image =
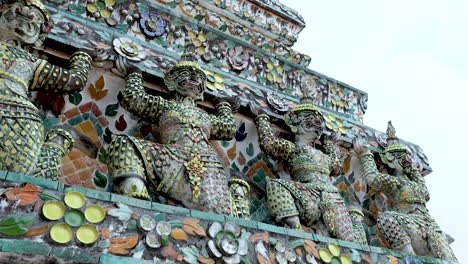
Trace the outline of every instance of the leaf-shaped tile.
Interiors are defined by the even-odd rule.
[[[123,113],[115,123],[115,125],[116,129],[120,131],[124,131],[127,127],[127,123],[125,119]]]
[[[14,215],[6,218],[0,221],[0,233],[11,236],[22,235],[26,234],[27,232],[26,226],[28,226],[32,224],[36,218],[36,216],[34,215]]]
[[[107,214],[118,218],[121,221],[127,221],[130,219],[133,212],[128,206],[122,203],[117,203],[118,208],[113,209],[109,210]]]
[[[7,199],[13,201],[20,200],[19,204],[22,205],[27,205],[32,204],[37,201],[38,198],[41,193],[41,191],[38,187],[28,183],[23,187],[21,188],[14,188],[8,191],[6,194]]]

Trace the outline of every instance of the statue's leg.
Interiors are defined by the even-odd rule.
[[[108,163],[109,173],[113,177],[117,192],[127,196],[150,200],[150,198],[146,186],[145,171],[143,162],[138,151],[131,140],[127,136],[121,135],[115,137],[109,145],[108,150],[109,159]]]
[[[44,139],[43,125],[39,122],[31,119],[3,117],[3,115],[0,119],[0,169],[8,171],[13,171],[24,174],[30,174],[35,167]]]
[[[458,261],[454,253],[451,248],[447,239],[444,233],[440,231],[440,227],[439,229],[438,226],[435,228],[429,228],[428,233],[429,246],[434,257],[442,259],[447,260],[454,263],[458,263]]]
[[[70,150],[74,147],[74,139],[72,134],[67,130],[57,127],[46,132],[45,141],[41,149],[40,154],[38,157],[36,167],[32,173],[34,177],[38,177],[53,180],[57,180],[61,176],[63,161],[64,156],[68,154]]]
[[[377,223],[378,227],[386,240],[392,247],[394,249],[400,250],[407,253],[411,254],[415,254],[414,250],[411,244],[411,238],[409,234],[405,230],[398,220],[393,214],[393,212],[381,212],[377,219]],[[402,215],[401,217],[410,217],[408,216]]]
[[[330,233],[340,239],[348,241],[355,241],[353,228],[352,221],[347,208],[338,193],[334,193],[322,192],[322,198],[321,207],[323,219]]]
[[[267,205],[273,217],[279,222],[283,222],[291,228],[296,229],[300,229],[301,227],[299,217],[298,218],[299,213],[295,205],[294,199],[290,192],[283,186],[276,181],[278,180],[267,180],[266,188],[267,198]]]
[[[54,144],[44,144],[41,149],[40,154],[37,160],[36,168],[32,171],[32,175],[35,177],[43,178],[56,181],[60,177],[62,168],[64,155],[68,153],[63,152],[61,147]]]

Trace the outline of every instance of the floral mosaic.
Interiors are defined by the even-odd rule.
[[[156,4],[146,5],[141,3],[137,4],[117,1],[89,1],[83,13],[80,4],[62,3],[61,7],[72,15],[77,15],[104,23],[109,30],[96,27],[92,24],[86,25],[79,21],[59,14],[53,15],[53,21],[58,26],[53,29],[52,33],[63,38],[74,38],[79,36],[79,44],[92,49],[101,49],[100,60],[104,66],[106,61],[114,61],[116,70],[122,75],[127,61],[142,61],[139,65],[148,72],[157,75],[165,72],[175,61],[182,50],[187,37],[195,44],[197,53],[206,64],[217,68],[216,74],[223,76],[225,88],[222,93],[229,96],[236,95],[243,97],[244,101],[248,101],[253,97],[262,99],[270,86],[278,90],[281,95],[289,100],[300,95],[299,89],[314,84],[303,80],[310,78],[320,80],[317,93],[321,105],[333,111],[343,113],[360,123],[366,110],[365,101],[365,94],[319,74],[307,70],[303,70],[300,66],[307,57],[275,42],[268,43],[268,38],[262,35],[245,38],[254,31],[247,29],[237,21],[230,25],[217,25],[230,21],[223,18],[216,22],[204,19],[220,16],[202,6],[195,6],[190,1],[185,5],[166,3],[172,12],[180,12],[186,17],[180,18],[159,10]],[[249,86],[256,91],[249,97],[237,88],[242,85],[236,80],[237,76],[252,81],[257,85]],[[219,32],[214,32],[203,26],[191,23],[187,19],[194,19],[227,33],[230,37]],[[107,18],[117,21],[116,25],[112,26],[102,17],[101,12],[108,16],[109,11],[111,16]],[[113,37],[112,27],[117,28],[118,37]],[[88,5],[93,13],[86,11]],[[55,1],[50,5],[58,5]],[[205,15],[197,14],[205,11]],[[96,18],[93,14],[100,14]],[[147,39],[142,43],[140,39]],[[115,54],[110,48],[115,49]]]
[[[362,126],[356,121],[360,121],[367,107],[367,95],[334,80],[316,73],[298,70],[291,62],[301,64],[303,60],[300,53],[281,53],[280,47],[261,45],[252,46],[246,45],[233,34],[234,38],[224,38],[220,34],[199,26],[187,25],[185,20],[172,17],[170,13],[156,11],[153,7],[110,1],[87,1],[85,12],[80,9],[77,3],[63,2],[66,8],[63,12],[78,13],[87,18],[96,20],[116,29],[116,35],[89,27],[81,21],[62,14],[54,14],[54,20],[59,27],[54,28],[54,36],[74,38],[79,45],[101,48],[99,65],[84,91],[65,97],[51,99],[59,107],[56,113],[66,110],[59,120],[80,128],[92,137],[101,146],[98,159],[94,160],[85,157],[75,150],[66,157],[60,181],[64,183],[102,189],[113,188],[107,179],[105,146],[109,143],[113,134],[126,133],[156,139],[157,129],[142,125],[136,125],[137,119],[119,107],[116,94],[123,88],[123,81],[108,72],[110,68],[118,68],[119,64],[135,61],[138,67],[147,68],[150,74],[161,73],[173,64],[187,36],[193,41],[202,60],[211,66],[205,70],[208,78],[207,88],[215,94],[238,95],[243,103],[254,100],[268,111],[277,116],[285,112],[294,104],[289,96],[302,96],[296,90],[302,87],[310,87],[315,93],[315,104],[324,108],[327,129],[338,133],[344,138],[343,149],[350,147],[346,139],[358,135],[367,139],[371,146],[382,150],[385,139],[380,132]],[[238,117],[239,128],[235,141],[221,143],[217,146],[225,161],[231,163],[231,169],[242,173],[261,187],[265,182],[265,177],[288,176],[281,165],[261,154],[256,143],[251,121]],[[391,206],[385,198],[368,190],[360,178],[359,168],[351,164],[346,170],[346,175],[337,179],[336,186],[353,201],[362,201],[365,209],[375,215],[380,208]],[[252,219],[273,223],[266,210],[261,189],[255,188],[255,193],[252,197]],[[417,145],[407,144],[421,166],[428,173],[430,169],[427,158]],[[368,229],[374,245],[385,246],[372,225]],[[245,27],[226,27],[226,32],[245,32]],[[255,40],[256,44],[269,42],[263,35]],[[266,50],[285,55],[282,57],[265,55]],[[88,11],[87,4],[94,4],[97,8],[95,12]],[[111,18],[124,23],[127,28],[114,24]],[[199,11],[184,7],[185,11],[195,13]],[[268,86],[276,88],[274,93],[264,88]],[[186,237],[180,232],[174,232],[175,236]],[[82,166],[87,166],[89,170],[83,170]],[[160,241],[162,235],[156,234]],[[245,80],[239,82],[239,76]]]

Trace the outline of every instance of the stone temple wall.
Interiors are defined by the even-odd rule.
[[[335,131],[340,137],[340,153],[343,164],[343,175],[333,178],[347,204],[356,204],[375,218],[378,212],[389,208],[393,205],[383,196],[369,190],[362,178],[361,163],[349,155],[350,140],[357,135],[367,140],[376,156],[385,147],[386,135],[362,124],[367,105],[367,94],[353,87],[307,68],[312,58],[290,48],[305,25],[299,14],[275,1],[221,1],[159,0],[155,1],[89,0],[52,0],[44,2],[52,14],[53,28],[43,47],[35,51],[36,55],[59,65],[65,65],[68,57],[77,49],[99,50],[85,89],[78,93],[62,96],[38,93],[34,95],[37,104],[44,108],[44,126],[48,129],[59,123],[68,123],[91,138],[99,151],[96,159],[87,156],[75,148],[64,159],[61,175],[57,182],[35,179],[13,173],[3,173],[3,185],[18,188],[27,188],[16,183],[30,181],[41,187],[34,192],[35,200],[28,206],[16,203],[14,198],[1,200],[0,206],[10,214],[22,216],[12,221],[28,233],[11,239],[1,233],[3,219],[0,223],[0,251],[50,255],[58,258],[86,262],[101,262],[144,263],[156,260],[215,263],[224,257],[207,254],[206,242],[213,238],[210,229],[217,221],[225,230],[229,224],[235,225],[236,243],[246,243],[248,253],[239,256],[246,263],[268,263],[274,259],[283,264],[283,259],[296,258],[309,263],[320,263],[333,251],[343,264],[350,259],[355,263],[397,263],[405,257],[402,253],[388,250],[375,226],[375,220],[370,217],[366,223],[371,247],[327,238],[319,226],[315,234],[295,231],[270,225],[274,223],[265,206],[264,187],[266,178],[289,178],[282,164],[266,156],[259,150],[257,133],[247,106],[250,101],[258,104],[272,117],[277,133],[286,138],[291,136],[281,116],[291,107],[297,104],[304,88],[311,87],[315,96],[314,102],[324,114],[328,134]],[[251,197],[251,221],[249,221],[131,199],[112,194],[113,187],[106,164],[108,157],[106,150],[114,135],[125,134],[149,140],[158,139],[158,126],[137,119],[119,105],[118,94],[125,88],[125,64],[131,62],[145,72],[145,87],[148,93],[169,96],[162,80],[165,71],[177,61],[183,51],[186,38],[194,44],[202,66],[208,77],[207,94],[200,107],[213,112],[213,97],[237,96],[242,104],[236,117],[237,127],[236,138],[230,141],[212,141],[213,145],[231,171],[246,176],[254,187]],[[87,204],[97,203],[105,209],[107,217],[98,227],[99,237],[97,242],[84,246],[77,241],[60,245],[50,240],[49,233],[53,223],[41,217],[41,205],[50,200],[62,200],[65,192],[75,189],[87,197]],[[143,215],[149,215],[157,222],[170,223],[171,228],[157,251],[144,243],[148,232],[137,225]],[[426,175],[431,169],[424,152],[416,145],[406,142]],[[425,263],[443,263],[429,258],[414,258]],[[23,251],[16,250],[17,243],[24,243]],[[150,28],[145,22],[152,21],[157,26]],[[29,215],[34,216],[34,221],[24,220]],[[132,257],[131,259],[118,258],[113,255]],[[4,202],[15,207],[5,209]],[[238,263],[228,259],[226,263]],[[337,254],[335,247],[342,248]]]

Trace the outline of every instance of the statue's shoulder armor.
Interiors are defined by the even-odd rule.
[[[14,58],[21,58],[29,60],[33,62],[35,62],[40,59],[30,53],[21,49],[19,49],[15,47],[4,44],[2,44],[1,51],[0,51],[2,54],[3,52],[2,57],[8,54],[8,53],[12,55],[13,55]]]

